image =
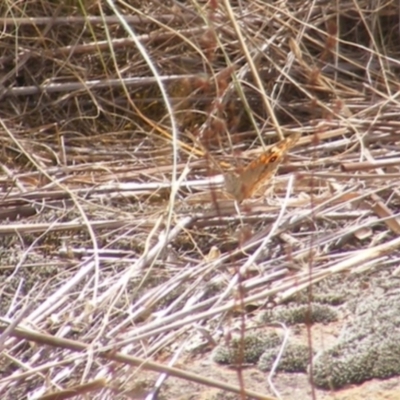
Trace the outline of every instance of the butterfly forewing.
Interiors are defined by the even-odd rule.
[[[227,192],[229,193],[239,202],[254,195],[258,190],[262,186],[272,178],[287,152],[294,146],[299,139],[301,135],[300,133],[295,133],[274,145],[259,157],[248,164],[244,170],[239,173],[234,174],[230,173],[225,175],[225,183]]]

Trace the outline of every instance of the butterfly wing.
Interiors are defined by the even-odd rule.
[[[294,146],[299,139],[301,135],[300,133],[295,133],[274,145],[259,157],[248,164],[245,169],[238,174],[230,173],[225,175],[225,183],[227,192],[229,193],[239,202],[243,201],[244,199],[252,197],[258,190],[262,186],[270,180],[271,180],[287,152]]]

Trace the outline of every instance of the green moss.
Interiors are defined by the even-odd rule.
[[[376,357],[373,363],[372,371],[372,375],[376,378],[388,378],[393,376],[400,375],[400,334],[397,333],[392,336],[384,338],[383,340],[377,343]]]
[[[346,299],[346,295],[343,293],[330,292],[332,293],[321,294],[317,294],[313,296],[313,301],[317,303],[330,305],[333,306],[337,306],[342,304],[345,303]]]
[[[400,293],[395,291],[381,296],[369,296],[353,304],[354,316],[344,327],[336,345],[321,353],[314,360],[313,376],[315,384],[320,387],[328,389],[335,389],[340,388],[347,384],[357,384],[373,378],[385,378],[400,375]]]
[[[245,338],[237,337],[232,338],[229,343],[217,346],[212,353],[212,357],[213,361],[222,364],[228,364],[232,365],[236,364],[245,363],[256,364],[262,353],[268,348],[278,346],[281,342],[280,336],[274,332],[267,334],[263,334],[255,333],[247,334],[243,337]]]
[[[277,371],[290,372],[306,372],[309,361],[309,351],[308,346],[303,345],[294,343],[289,343],[284,350],[284,351],[277,367]],[[263,371],[270,371],[278,355],[280,350],[279,346],[271,349],[266,350],[262,355],[259,360],[258,367]]]
[[[344,281],[343,276],[339,275],[333,275],[316,284],[312,285],[311,292],[311,299],[309,293],[309,287],[295,294],[290,298],[285,301],[285,304],[295,303],[298,304],[309,304],[310,302],[314,303],[325,304],[335,306],[344,304],[351,296],[355,289],[353,283],[349,280]]]
[[[179,398],[179,400],[238,400],[238,394],[226,392],[226,391],[216,389],[212,389],[201,393],[201,394],[190,395],[186,395],[189,397]],[[247,396],[246,399],[250,400]]]
[[[270,311],[266,312],[262,317],[262,321],[267,323],[280,322],[290,325],[305,323],[327,323],[335,321],[338,319],[338,314],[336,310],[330,306],[314,303],[309,304],[286,306],[279,306]]]
[[[313,290],[312,295],[312,303],[327,304],[327,305],[336,306],[340,305],[346,302],[347,297],[345,293],[337,292],[336,291],[322,292],[321,293]],[[310,298],[307,292],[303,291],[290,298],[283,304],[293,304],[291,303],[300,304],[310,304]]]
[[[313,379],[316,386],[326,389],[338,389],[348,384],[354,384],[361,383],[373,377],[372,372],[373,350],[369,353],[356,348],[352,349],[340,344],[322,353],[314,359],[313,372]]]

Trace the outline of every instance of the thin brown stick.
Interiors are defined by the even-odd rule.
[[[128,356],[122,353],[110,351],[105,352],[95,351],[97,357],[130,365],[161,373],[166,373],[172,376],[209,386],[235,393],[243,393],[241,388],[218,381],[200,376],[183,370],[171,367],[165,366],[161,364],[144,359],[132,356]],[[46,345],[71,350],[77,352],[86,352],[91,351],[90,346],[81,342],[56,337],[19,328],[15,328],[11,335],[18,338],[32,341],[38,344]],[[262,400],[275,400],[277,399],[249,390],[245,390],[245,394],[251,397]],[[4,324],[0,329],[2,332],[7,328]],[[101,379],[96,385],[105,383]]]

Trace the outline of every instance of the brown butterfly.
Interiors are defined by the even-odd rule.
[[[252,197],[258,190],[262,186],[266,183],[271,180],[287,152],[297,143],[301,135],[300,133],[295,133],[272,146],[255,160],[251,161],[245,168],[236,172],[230,172],[224,173],[225,183],[225,188],[229,195],[233,196],[239,203],[248,198]]]

